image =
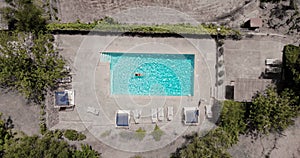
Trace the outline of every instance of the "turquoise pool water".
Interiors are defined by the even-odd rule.
[[[126,53],[102,53],[101,60],[103,61],[110,62],[111,82],[111,93],[114,94],[142,95],[167,96],[184,96],[193,95],[194,71],[194,55],[170,54],[148,54]],[[141,76],[136,76],[136,74],[141,74]]]

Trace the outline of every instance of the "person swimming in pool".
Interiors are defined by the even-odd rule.
[[[143,75],[140,73],[135,73],[135,76],[139,77]]]

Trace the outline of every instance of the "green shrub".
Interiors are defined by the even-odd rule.
[[[227,142],[229,138],[227,133],[220,128],[217,128],[213,130],[208,132],[208,134],[202,137],[200,137],[197,133],[193,135],[190,135],[190,140],[188,144],[184,145],[171,155],[172,158],[180,158],[185,157],[187,158],[191,157],[195,158],[202,157],[208,158],[206,157],[213,158],[227,158],[231,157],[229,153],[227,152],[227,148],[231,145]]]
[[[299,105],[299,97],[295,95],[293,91],[289,90],[285,90],[279,94],[276,89],[271,87],[262,92],[258,93],[254,98],[252,102],[248,108],[249,114],[247,119],[248,127],[251,132],[259,132],[259,134],[267,134],[270,132],[281,132],[294,123],[294,116],[296,118]]]
[[[155,127],[153,131],[152,130],[151,134],[153,137],[155,141],[160,141],[161,140],[161,136],[165,134],[164,133],[156,124]]]
[[[47,127],[45,122],[43,120],[42,123],[41,121],[39,125],[40,127],[40,132],[43,136],[47,131]]]
[[[240,134],[244,133],[246,129],[245,114],[245,105],[241,103],[232,101],[224,101],[223,103],[223,107],[221,113],[219,125],[222,130],[228,133],[230,136],[228,142],[229,144],[233,144],[237,143],[239,134]]]
[[[83,133],[79,133],[77,140],[80,141],[81,141],[85,139],[86,139],[86,137]]]
[[[135,134],[135,138],[140,141],[143,140],[146,135],[146,130],[145,130],[140,127],[140,128],[136,130]]]
[[[43,109],[40,110],[40,115],[42,115],[42,116],[46,114],[45,110]]]
[[[64,133],[64,137],[68,139],[68,140],[75,141],[80,141],[85,139],[87,137],[82,133],[75,131],[77,130],[67,129]]]
[[[53,133],[54,138],[59,139],[61,139],[63,135],[63,131],[62,131],[58,129],[56,129]]]
[[[241,38],[239,31],[228,28],[224,26],[208,25],[203,24],[199,25],[183,24],[171,24],[153,25],[149,25],[127,24],[122,24],[115,22],[112,18],[106,17],[106,18],[95,21],[92,23],[77,23],[79,22],[71,23],[52,23],[47,25],[47,29],[50,31],[59,30],[61,31],[66,30],[92,31],[91,30],[97,31],[116,32],[120,32],[143,33],[167,33],[184,34],[207,35],[217,35],[227,36],[225,35],[231,36],[237,39]],[[217,31],[217,28],[220,28],[220,31]]]

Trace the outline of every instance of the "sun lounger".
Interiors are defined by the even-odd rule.
[[[282,61],[279,59],[266,59],[265,61],[265,65],[270,66],[278,66],[282,64]]]
[[[208,118],[212,118],[213,116],[212,109],[211,105],[206,105],[204,106],[205,108],[205,113],[207,117]]]
[[[159,121],[163,121],[164,119],[164,110],[165,109],[161,108],[156,109],[158,110],[158,119]]]
[[[88,107],[87,110],[87,112],[91,113],[95,115],[99,115],[99,110],[96,109],[92,107]]]
[[[281,72],[281,68],[279,67],[275,67],[267,66],[265,69],[265,73],[268,74],[273,74],[280,73]]]
[[[58,79],[58,83],[71,83],[72,81],[72,77],[70,76],[68,76],[61,79]]]
[[[168,107],[167,110],[167,117],[168,121],[174,120],[173,119],[173,107]]]
[[[155,108],[156,109],[151,109],[151,115],[152,123],[156,123],[157,121],[157,109]]]
[[[133,117],[136,124],[138,124],[140,120],[141,116],[141,110],[135,110],[131,111],[133,112]]]

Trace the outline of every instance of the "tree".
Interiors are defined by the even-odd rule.
[[[40,32],[41,31],[45,31],[46,29],[46,24],[47,20],[43,17],[43,10],[37,6],[33,3],[33,0],[6,0],[7,3],[8,1],[9,6],[2,9],[4,19],[6,19],[8,23],[9,27],[9,30],[14,30],[28,32],[33,32],[36,34]]]
[[[296,116],[297,112],[299,97],[294,95],[294,94],[291,90],[287,90],[283,91],[280,95],[277,93],[275,88],[270,87],[262,93],[258,93],[254,99],[249,107],[249,112],[248,123],[250,131],[255,131],[264,134],[266,134],[272,131],[280,132],[287,128],[287,127],[293,123],[293,119],[292,118]]]
[[[0,35],[2,37],[0,41],[0,83],[1,87],[15,89],[22,93],[25,97],[38,103],[39,103],[44,99],[44,95],[47,89],[51,89],[55,87],[58,79],[63,77],[67,74],[63,69],[65,62],[61,56],[55,51],[52,42],[53,38],[52,35],[44,34],[46,35],[41,34],[35,39],[27,39],[29,35],[20,33],[10,35],[7,33],[3,33],[3,31]]]
[[[230,139],[229,142],[231,145],[237,143],[239,135],[244,133],[246,129],[245,114],[246,108],[245,110],[245,105],[244,105],[241,103],[227,100],[229,101],[223,101],[223,105],[220,118],[220,122],[218,124],[220,127],[230,135]]]
[[[297,5],[295,1],[296,0],[290,0],[290,2],[289,7],[294,10],[296,10],[297,9]]]
[[[4,153],[4,151],[6,144],[13,136],[10,130],[11,129],[6,126],[6,122],[5,121],[1,119],[2,113],[0,113],[0,157],[2,157]]]
[[[219,157],[225,158],[229,158],[230,156],[228,152],[226,151],[229,146],[228,141],[229,137],[228,137],[227,133],[220,128],[218,128],[209,132],[206,136],[202,137],[200,137],[196,134],[192,136],[191,141],[186,145],[181,148],[178,148],[176,152],[172,154],[171,158],[183,158],[181,157],[188,158],[221,158]]]
[[[37,136],[26,136],[20,139],[13,139],[9,144],[5,152],[4,158],[10,158],[14,157],[16,158],[21,157],[26,158],[26,157],[30,158],[51,157],[55,158],[56,157],[63,157],[68,158],[66,157],[71,157],[72,153],[72,149],[69,146],[65,141],[60,141],[56,139],[50,137],[46,137],[40,138]]]
[[[75,158],[96,158],[100,157],[100,154],[96,151],[91,148],[91,146],[87,145],[81,145],[81,150],[76,150],[74,153],[72,157]]]
[[[81,150],[77,150],[75,146],[71,146],[65,141],[61,139],[55,138],[55,136],[50,132],[42,137],[36,136],[25,136],[18,139],[12,139],[7,143],[5,151],[4,158],[20,158],[18,157],[27,158],[45,158],[43,157],[52,158],[84,158],[82,157],[91,158],[95,158],[100,157],[100,154],[96,151],[92,149],[89,145],[83,145],[81,146]]]
[[[300,47],[292,45],[287,45],[284,47],[283,54],[283,69],[284,71],[283,78],[285,82],[285,87],[294,90],[299,97],[300,93]]]
[[[74,141],[80,141],[85,139],[86,137],[83,133],[79,132],[75,131],[77,130],[70,129],[66,129],[68,130],[65,130],[63,135],[65,135],[63,136],[69,140]]]

